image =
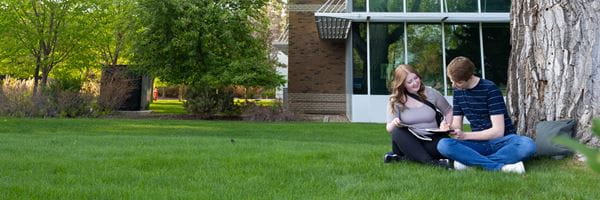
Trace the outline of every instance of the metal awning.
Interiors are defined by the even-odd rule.
[[[352,20],[343,18],[327,16],[327,15],[339,13],[346,13],[347,8],[346,4],[346,0],[329,0],[319,8],[315,13],[316,23],[319,36],[322,39],[346,39],[348,36]]]
[[[282,32],[277,39],[272,42],[272,45],[287,55],[288,51],[288,47],[289,31],[289,26],[290,25],[286,24],[285,25]]]
[[[349,13],[315,13],[315,16],[323,17],[347,19],[356,22],[367,22],[365,21],[374,22],[445,22],[449,23],[458,22],[464,23],[465,22],[472,22],[505,23],[510,22],[510,13],[451,13],[431,12],[413,13],[391,12],[353,12]]]

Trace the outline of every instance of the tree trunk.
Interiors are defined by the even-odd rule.
[[[600,44],[600,1],[590,0],[573,1],[569,0],[546,1],[538,0],[523,0],[513,1],[511,11],[511,40],[512,48],[509,66],[508,95],[508,106],[519,133],[535,137],[535,126],[537,122],[567,119],[573,119],[578,120],[576,136],[583,143],[595,146],[600,146],[600,141],[591,134],[591,121],[593,117],[599,117],[600,111]]]
[[[33,93],[32,97],[37,97],[39,88],[39,79],[40,81],[39,72],[41,67],[41,61],[39,55],[35,55],[36,59],[36,63],[35,64],[36,66],[34,72],[34,78]]]

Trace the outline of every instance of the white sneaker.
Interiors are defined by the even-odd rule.
[[[525,173],[525,170],[524,165],[522,161],[512,164],[505,164],[501,169],[502,172],[514,173],[523,174]]]
[[[453,165],[455,170],[465,170],[470,169],[470,167],[459,162],[455,160]]]

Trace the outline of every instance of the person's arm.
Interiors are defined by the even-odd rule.
[[[401,123],[400,119],[396,117],[397,118],[395,118],[386,125],[386,131],[387,129],[388,133],[392,133],[393,129],[399,127],[400,127],[400,123]]]
[[[457,133],[458,137],[458,139],[463,140],[489,140],[501,137],[504,135],[504,116],[502,115],[493,115],[489,117],[491,118],[492,126],[491,128],[480,131],[474,132],[463,132],[461,136],[460,133]]]
[[[444,114],[444,118],[443,120],[440,124],[440,125],[439,129],[444,130],[452,129],[453,125],[453,114],[452,109],[450,109]],[[462,116],[461,119],[462,121]]]
[[[452,107],[443,95],[438,91],[432,88],[428,87],[428,89],[429,93],[427,94],[432,96],[433,102],[432,102],[441,112],[444,118],[440,125],[439,129],[446,130],[451,128],[453,119],[453,109]]]
[[[392,103],[391,102],[388,104],[386,116],[387,120],[386,126],[386,130],[388,133],[392,133],[393,129],[397,127],[400,123],[400,119],[393,114],[391,106],[388,105]]]
[[[454,131],[458,130],[462,131],[463,125],[463,116],[461,115],[454,115],[452,118],[452,124],[450,128],[451,129],[456,130]]]

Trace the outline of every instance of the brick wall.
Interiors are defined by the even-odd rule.
[[[314,12],[308,10],[316,8],[314,5],[325,1],[314,0],[306,1],[297,0],[289,6],[289,47],[288,76],[288,100],[290,109],[297,112],[306,113],[335,114],[345,114],[346,109],[345,82],[345,41],[341,40],[322,40],[318,37],[318,33],[316,27]]]

